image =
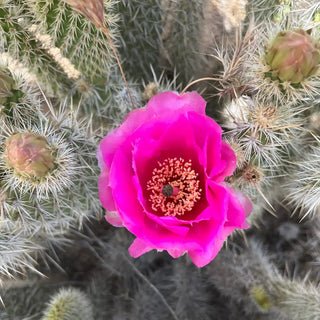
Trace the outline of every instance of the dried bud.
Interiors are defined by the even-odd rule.
[[[74,9],[80,13],[93,23],[93,24],[99,28],[104,27],[104,9],[103,0],[63,0],[67,3]]]
[[[152,97],[158,93],[159,88],[157,84],[153,82],[151,82],[147,84],[144,90],[143,96],[146,101],[149,101]]]
[[[256,166],[252,164],[248,164],[243,168],[242,173],[242,177],[246,182],[256,184],[260,182],[262,178],[262,173],[260,169]]]
[[[271,70],[271,76],[279,78],[282,81],[287,81],[291,83],[300,83],[307,78],[315,74],[318,70],[318,66],[320,63],[320,44],[313,37],[303,30],[292,31],[280,32],[273,41],[266,53],[265,59]]]
[[[259,107],[255,108],[254,112],[253,113],[253,119],[256,126],[259,127],[263,128],[265,130],[272,127],[278,118],[277,114],[277,110],[276,106],[270,105],[266,105]]]
[[[11,136],[7,139],[5,147],[4,158],[8,166],[13,169],[15,173],[25,176],[38,178],[42,178],[46,176],[50,170],[54,168],[54,164],[55,158],[52,154],[47,141],[45,137],[32,133],[18,133]]]

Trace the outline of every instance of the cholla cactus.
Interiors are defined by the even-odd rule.
[[[276,267],[268,260],[262,247],[251,241],[248,249],[245,249],[241,254],[231,253],[222,253],[207,271],[209,278],[215,286],[230,296],[231,296],[243,306],[243,311],[249,316],[261,317],[264,314],[268,314],[270,318],[274,317],[278,319],[306,319],[308,320],[320,318],[319,300],[320,296],[317,288],[311,284],[300,281],[290,280],[280,275]],[[223,282],[228,278],[228,286]]]
[[[33,0],[31,1],[25,1],[26,10],[34,17],[33,25],[29,27],[40,43],[44,41],[41,40],[44,36],[51,39],[51,47],[59,48],[61,52],[61,57],[67,58],[75,67],[79,72],[78,76],[70,77],[77,79],[82,75],[90,81],[107,74],[113,62],[113,57],[109,43],[106,35],[78,12],[74,11],[66,2],[54,0],[50,1]],[[107,0],[104,3],[105,13],[104,18],[111,35],[113,39],[117,18],[113,11],[114,2]],[[88,48],[89,48],[91,58],[87,59]]]
[[[0,4],[0,270],[1,297],[7,309],[0,308],[0,319],[86,320],[125,319],[196,319],[237,320],[241,317],[263,320],[277,319],[282,320],[320,319],[318,284],[320,274],[317,267],[319,262],[320,154],[319,150],[320,120],[320,52],[319,1],[315,0],[187,0],[174,1],[162,0],[80,0],[3,0]],[[224,182],[245,193],[254,203],[254,211],[248,219],[251,228],[241,233],[245,241],[236,233],[210,265],[197,270],[186,255],[174,261],[167,253],[151,252],[136,260],[128,257],[127,248],[132,241],[132,236],[94,220],[102,215],[97,189],[98,169],[96,154],[98,143],[108,132],[118,126],[133,109],[142,107],[156,94],[166,91],[185,92],[181,87],[192,79],[202,77],[211,77],[212,82],[201,81],[208,104],[207,113],[213,116],[224,129],[223,138],[234,150],[237,160],[236,170]],[[126,88],[115,63],[114,48],[119,54],[131,95]],[[61,289],[58,294],[51,294],[65,286],[80,285],[83,292],[76,289]],[[108,31],[115,46],[109,43]],[[21,274],[27,278],[16,279]],[[289,217],[292,212],[300,215]],[[44,274],[48,279],[39,279]]]
[[[299,211],[303,218],[309,215],[313,216],[319,213],[320,204],[319,199],[320,192],[319,179],[320,154],[319,151],[319,141],[317,140],[315,145],[308,148],[304,147],[294,160],[289,163],[289,167],[287,171],[290,172],[291,178],[287,180],[286,187],[287,194],[286,199],[288,203],[295,206],[295,211]]]
[[[197,70],[201,59],[197,59],[197,52],[199,52],[199,34],[201,27],[201,22],[203,21],[204,7],[205,1],[201,0],[183,0],[178,2],[168,1],[163,1],[162,5],[164,12],[163,16],[164,22],[164,28],[162,37],[163,41],[163,46],[162,57],[164,64],[179,70],[179,74],[181,81],[189,81],[193,76]]]
[[[86,295],[79,290],[72,288],[67,289],[62,289],[55,295],[51,299],[49,303],[42,319],[45,320],[93,320],[93,314],[92,307],[91,303]]]
[[[37,125],[24,123],[24,127],[13,124],[5,125],[1,138],[2,149],[0,153],[0,170],[2,177],[0,185],[2,194],[1,205],[2,218],[9,221],[4,233],[8,246],[11,240],[9,235],[13,235],[13,239],[17,236],[21,243],[29,243],[32,239],[36,244],[45,243],[50,240],[55,242],[72,227],[77,228],[81,226],[83,219],[92,215],[96,216],[100,212],[95,181],[97,180],[95,152],[95,140],[90,136],[90,132],[86,133],[80,122],[78,121],[76,112],[69,114],[61,110],[56,114],[52,114],[50,119],[39,119]],[[14,259],[6,266],[6,258],[1,260],[1,273],[8,273],[8,269],[13,265],[19,268],[19,263],[14,263]],[[15,250],[24,256],[23,250]],[[21,261],[18,254],[16,260]]]
[[[119,30],[121,36],[119,40],[119,52],[123,61],[123,66],[127,74],[133,79],[138,80],[145,77],[150,78],[152,74],[150,66],[158,71],[159,69],[159,53],[162,41],[161,37],[163,28],[162,22],[163,16],[161,5],[162,1],[158,0],[151,0],[147,2],[136,0],[120,0],[117,4],[117,10],[119,13]]]

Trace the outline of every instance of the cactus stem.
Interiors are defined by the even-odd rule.
[[[125,83],[128,93],[133,109],[135,109],[135,106],[132,97],[127,81],[121,64],[116,50],[113,43],[110,35],[108,30],[105,26],[101,26],[101,28],[105,33],[107,36],[111,47],[113,51],[118,65],[123,79]]]
[[[60,49],[54,46],[51,38],[49,35],[43,34],[37,31],[37,27],[36,25],[32,25],[29,29],[30,32],[34,34],[37,40],[41,43],[43,48],[51,55],[54,60],[63,70],[65,72],[69,79],[79,79],[81,75],[81,74],[75,67],[71,62],[70,60],[64,57],[63,56]]]

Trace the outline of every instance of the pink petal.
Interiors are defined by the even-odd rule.
[[[115,154],[117,150],[130,136],[133,132],[143,124],[147,122],[150,116],[144,108],[140,108],[132,111],[128,114],[125,120],[120,127],[108,133],[108,135],[100,142],[99,150],[106,165],[110,168]]]
[[[245,216],[248,217],[251,213],[253,209],[253,206],[251,200],[243,193],[240,190],[234,189],[233,190],[237,198],[241,204],[245,212]]]
[[[122,227],[123,225],[123,223],[120,217],[118,212],[116,211],[110,211],[112,212],[107,212],[105,215],[105,219],[112,225],[116,227]]]
[[[146,211],[146,215],[151,219],[168,230],[182,237],[186,236],[189,231],[189,226],[174,225],[168,224],[168,220],[170,221],[170,219],[166,219],[171,217],[161,216],[157,216],[154,214],[147,212]]]
[[[172,125],[167,125],[165,131],[159,137],[157,142],[149,137],[153,136],[151,129],[153,128],[149,127],[147,132],[145,126],[141,127],[138,131],[141,138],[135,141],[133,156],[133,166],[135,173],[134,181],[137,192],[137,196],[141,204],[144,208],[146,212],[152,213],[151,205],[148,201],[148,192],[143,188],[151,178],[153,169],[158,167],[158,162],[168,158],[180,157],[192,161],[193,167],[198,172],[200,181],[204,181],[204,175],[202,163],[203,152],[197,146],[193,138],[193,129],[188,119],[187,115],[180,115]],[[181,223],[189,224],[193,221],[198,221],[198,214],[206,208],[207,202],[203,199],[202,203],[197,206],[197,212],[190,213],[186,219],[179,219]],[[148,217],[158,221],[159,217],[157,214],[155,217]],[[160,224],[165,225],[166,220],[164,218]],[[205,189],[204,183],[200,188]],[[184,141],[183,145],[180,141]],[[175,225],[174,221],[170,221]]]
[[[171,92],[166,92],[156,95],[148,102],[147,106],[147,110],[153,113],[156,117],[160,115],[171,113],[181,112],[180,109],[183,109],[183,112],[193,111],[202,115],[206,115],[205,114],[206,101],[195,91],[191,92],[187,92],[181,96],[179,93]]]
[[[189,120],[192,124],[194,135],[194,139],[197,146],[201,149],[203,156],[203,166],[207,173],[207,176],[211,177],[213,175],[220,172],[225,168],[226,164],[221,162],[221,142],[222,130],[220,126],[212,119],[206,116],[202,116],[198,114],[193,113],[189,113],[188,116]]]
[[[221,227],[213,234],[215,235],[210,237],[212,238],[208,238],[206,244],[204,245],[202,250],[189,250],[188,253],[193,263],[199,267],[202,267],[206,265],[212,261],[221,249],[226,238],[231,234],[234,229],[234,227],[230,228]]]
[[[112,193],[112,190],[109,183],[109,169],[105,167],[102,171],[98,181],[99,195],[99,197],[103,207],[109,211],[115,211],[116,209]]]
[[[223,141],[221,141],[221,161],[224,165],[224,167],[222,171],[218,172],[216,170],[212,170],[210,173],[210,177],[213,177],[216,182],[222,182],[225,178],[226,177],[231,175],[235,169],[236,167],[236,157],[234,152],[230,146],[226,143]]]
[[[228,189],[229,195],[229,201],[227,217],[228,221],[226,222],[225,227],[229,227],[240,228],[244,229],[249,227],[249,226],[246,221],[246,216],[249,215],[252,209],[252,204],[250,200],[244,195],[239,191],[236,194],[233,189]]]
[[[168,250],[173,248],[185,251],[189,249],[201,249],[203,243],[201,245],[193,232],[193,236],[189,236],[190,232],[193,228],[192,227],[186,236],[182,237],[170,231],[166,228],[160,225],[149,218],[144,221],[144,229],[135,234],[139,238],[144,239],[154,248],[158,250]]]
[[[211,249],[200,251],[202,250],[194,250],[188,251],[188,253],[191,259],[196,266],[200,268],[206,265],[212,261],[221,249],[223,245],[224,241],[223,239],[219,239],[217,238],[215,242],[210,248]]]
[[[149,251],[155,248],[148,246],[145,242],[138,238],[136,238],[129,248],[128,250],[130,255],[135,258],[136,258]]]
[[[183,250],[174,249],[170,249],[168,250],[167,250],[170,255],[174,258],[177,258],[181,256],[187,252]]]
[[[212,119],[209,117],[192,112],[188,112],[188,118],[192,125],[194,133],[194,138],[198,146],[203,149],[207,140],[209,135],[211,139],[211,145],[216,146],[217,154],[219,154],[220,150],[222,131],[221,127]]]
[[[206,194],[209,204],[209,209],[211,212],[211,217],[217,221],[221,221],[223,222],[226,220],[227,216],[228,205],[229,199],[229,195],[226,188],[225,187],[220,185],[213,181],[209,180],[207,182],[207,187]]]
[[[150,100],[146,107],[134,110],[129,113],[124,121],[119,128],[116,129],[111,132],[101,141],[99,148],[106,166],[110,167],[117,149],[134,132],[143,124],[147,123],[155,119],[161,120],[161,118],[170,119],[170,115],[167,113],[177,114],[178,109],[183,109],[184,112],[193,111],[203,115],[205,115],[205,111],[206,101],[195,91],[193,92],[188,92],[181,96],[177,93],[171,92],[167,92],[156,95]]]
[[[112,188],[112,192],[114,200],[117,205],[117,209],[125,227],[129,229],[131,232],[135,233],[137,229],[142,229],[143,227],[145,216],[144,211],[140,203],[137,198],[135,187],[133,181],[134,172],[132,168],[132,163],[127,151],[122,148],[119,148],[115,156],[110,172],[110,187]]]

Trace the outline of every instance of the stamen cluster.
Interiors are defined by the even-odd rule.
[[[151,207],[154,211],[159,212],[167,216],[171,215],[174,216],[181,216],[193,209],[198,200],[200,200],[202,190],[200,187],[200,182],[198,178],[198,173],[193,169],[191,160],[186,161],[182,158],[167,158],[162,162],[158,162],[158,167],[153,170],[151,179],[147,183],[147,190],[152,191],[148,199],[151,204]],[[176,195],[167,196],[162,193],[163,186],[169,185],[180,190]]]

